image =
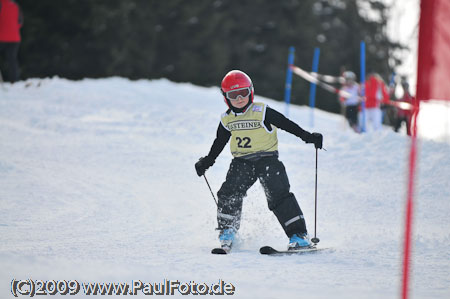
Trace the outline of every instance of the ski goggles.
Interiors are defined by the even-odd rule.
[[[226,92],[225,93],[226,98],[233,101],[237,100],[239,96],[244,97],[242,98],[248,97],[251,93],[251,87],[244,87],[246,88],[242,88],[233,90]]]

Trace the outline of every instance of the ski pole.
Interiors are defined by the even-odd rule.
[[[204,178],[207,184],[209,189],[216,204],[217,207],[218,205],[218,204],[213,192],[207,179],[205,175],[203,175]]]
[[[316,155],[315,174],[315,214],[314,233],[314,238],[311,239],[311,241],[315,244],[316,244],[321,240],[316,236],[317,226],[317,178],[318,160],[318,148],[316,148]]]

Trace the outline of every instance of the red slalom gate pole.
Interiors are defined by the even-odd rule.
[[[409,177],[407,193],[405,224],[404,249],[403,271],[402,282],[402,299],[408,299],[409,291],[409,287],[411,268],[410,264],[411,262],[411,257],[412,237],[413,233],[412,229],[413,227],[414,187],[417,153],[417,117],[420,110],[417,105],[413,111],[412,120],[413,129],[412,127],[411,146],[409,164]]]

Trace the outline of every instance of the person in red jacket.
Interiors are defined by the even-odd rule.
[[[20,29],[23,23],[23,17],[19,6],[14,0],[0,0],[0,53],[3,54],[6,59],[7,69],[7,77],[8,81],[13,82],[18,81],[20,76],[19,64],[17,59],[20,42],[21,42]]]
[[[366,131],[376,131],[381,129],[382,121],[382,117],[381,104],[385,104],[389,103],[389,94],[386,85],[382,79],[379,75],[374,73],[370,75],[365,83],[365,107],[366,111],[365,124]],[[371,127],[367,127],[370,122]]]

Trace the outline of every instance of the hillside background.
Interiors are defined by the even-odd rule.
[[[72,79],[95,78],[118,76],[134,79],[148,79],[167,78],[175,82],[189,82],[203,86],[218,86],[224,74],[231,69],[242,69],[251,76],[258,94],[278,100],[283,100],[288,50],[291,45],[296,49],[295,64],[307,70],[311,69],[314,48],[318,46],[321,50],[319,73],[338,75],[345,69],[352,70],[359,76],[360,59],[359,44],[363,39],[366,43],[367,72],[377,71],[387,81],[391,73],[401,62],[399,55],[404,47],[388,38],[386,27],[389,8],[382,1],[330,0],[283,0],[279,1],[263,0],[247,1],[225,0],[164,1],[152,0],[100,0],[96,1],[80,0],[53,1],[49,0],[23,0],[18,2],[23,10],[25,21],[22,31],[23,40],[19,52],[22,71],[22,79],[57,76]],[[308,104],[309,83],[296,77],[293,84],[292,104]],[[318,89],[317,107],[332,112],[339,112],[339,106],[334,95]]]

